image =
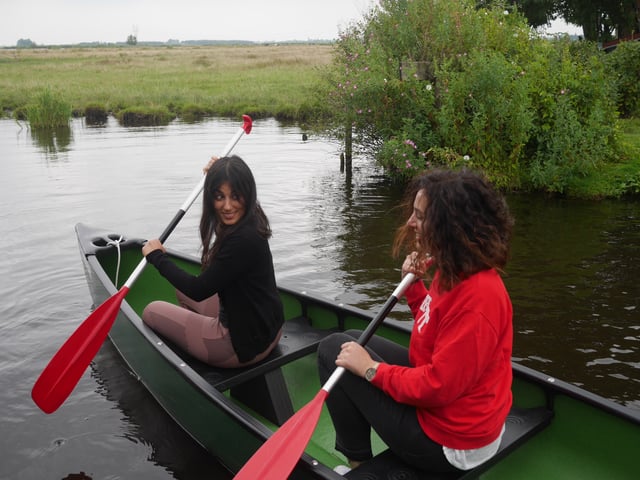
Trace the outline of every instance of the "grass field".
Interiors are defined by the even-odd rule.
[[[197,110],[207,114],[221,116],[247,113],[257,117],[271,117],[301,120],[313,110],[311,92],[319,78],[319,69],[332,61],[333,46],[326,44],[287,44],[281,45],[224,46],[136,47],[29,49],[0,49],[0,108],[5,115],[28,105],[41,92],[47,88],[63,97],[76,112],[83,112],[87,105],[101,104],[112,113],[128,108],[153,108],[164,107],[177,114],[187,110]]]

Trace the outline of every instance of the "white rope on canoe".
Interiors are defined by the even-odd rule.
[[[111,239],[107,241],[107,245],[111,245],[116,246],[117,250],[117,263],[115,279],[114,284],[117,290],[118,286],[118,282],[119,272],[121,261],[121,255],[120,244],[123,240],[123,236],[122,235],[117,239]]]

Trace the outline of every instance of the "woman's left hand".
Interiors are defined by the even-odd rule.
[[[365,348],[356,342],[350,341],[341,345],[341,350],[336,360],[336,365],[340,366],[363,378],[367,369],[374,366],[378,363],[373,360]]]
[[[145,257],[150,253],[155,250],[161,250],[164,254],[165,250],[165,249],[161,242],[157,239],[153,239],[146,242],[145,243],[142,247],[142,253]]]

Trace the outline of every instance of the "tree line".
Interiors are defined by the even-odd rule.
[[[569,23],[582,27],[585,40],[602,43],[618,38],[626,38],[640,31],[640,0],[621,0],[617,1],[607,0],[510,0],[506,2],[502,0],[480,0],[476,3],[481,7],[496,6],[501,4],[515,6],[523,13],[532,27],[538,27],[546,25],[558,18],[562,18]]]

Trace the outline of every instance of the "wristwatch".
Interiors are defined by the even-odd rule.
[[[371,382],[376,374],[379,363],[376,363],[374,367],[372,367],[368,368],[365,372],[365,379],[370,382]]]

